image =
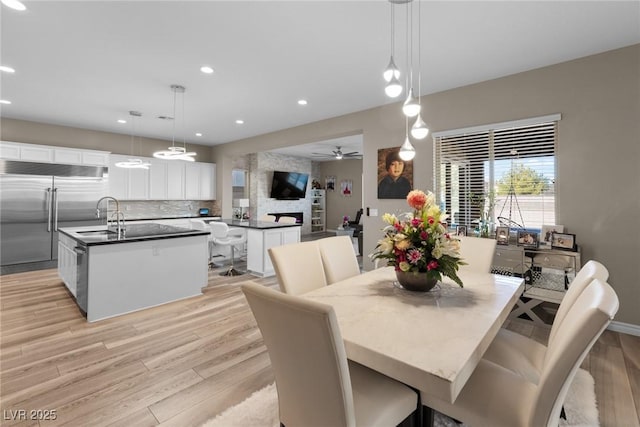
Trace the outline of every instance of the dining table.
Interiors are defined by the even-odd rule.
[[[462,288],[446,277],[430,292],[417,292],[405,290],[397,283],[394,267],[382,267],[303,294],[304,298],[327,304],[334,308],[348,358],[417,389],[421,393],[427,393],[449,402],[453,403],[524,290],[523,278],[461,270],[458,274],[464,284]]]

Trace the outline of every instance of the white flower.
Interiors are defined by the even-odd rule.
[[[378,251],[382,254],[386,255],[391,253],[393,249],[394,245],[394,244],[393,240],[387,237],[378,241]]]

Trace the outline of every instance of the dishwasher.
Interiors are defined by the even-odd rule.
[[[88,262],[89,254],[86,245],[78,244],[74,249],[76,256],[76,263],[77,267],[76,272],[76,302],[82,311],[86,314],[88,303],[88,268],[89,264]]]

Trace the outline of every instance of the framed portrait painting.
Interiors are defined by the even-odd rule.
[[[378,172],[377,176],[378,182],[378,199],[404,199],[413,187],[413,161],[405,161],[400,158],[399,153],[400,147],[392,147],[378,150]]]

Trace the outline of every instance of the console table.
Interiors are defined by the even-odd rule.
[[[492,272],[509,276],[523,277],[525,281],[525,289],[517,306],[509,316],[518,317],[524,314],[537,324],[547,324],[544,320],[544,315],[539,306],[542,302],[548,302],[560,304],[569,285],[581,267],[580,251],[571,251],[555,249],[537,248],[528,248],[523,246],[509,245],[496,245],[492,266]]]

